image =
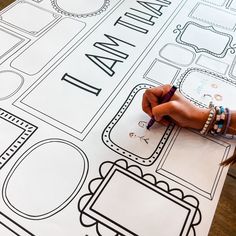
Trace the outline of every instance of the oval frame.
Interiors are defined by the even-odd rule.
[[[82,150],[72,143],[68,141],[60,139],[49,139],[43,140],[37,143],[32,146],[26,151],[20,157],[13,166],[4,181],[2,189],[2,194],[3,200],[8,207],[14,212],[18,215],[19,215],[27,219],[34,220],[40,220],[48,218],[56,214],[62,210],[75,198],[82,186],[87,176],[88,172],[88,159],[86,155]],[[49,211],[44,214],[38,215],[36,216],[30,215],[19,210],[11,204],[7,197],[7,186],[11,177],[14,173],[18,166],[28,157],[30,153],[39,147],[43,145],[52,142],[58,142],[63,143],[70,146],[75,149],[79,153],[83,160],[84,164],[84,170],[81,176],[81,178],[79,182],[73,191],[67,199],[58,206],[55,208]]]

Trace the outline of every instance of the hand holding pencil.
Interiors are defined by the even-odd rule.
[[[174,87],[168,84],[166,85],[160,86],[148,89],[147,89],[143,95],[142,106],[144,112],[148,114],[151,118],[160,123],[164,125],[168,125],[170,121],[173,122],[179,126],[188,128],[192,128],[196,129],[201,130],[209,114],[209,109],[204,108],[200,108],[195,105],[183,96],[177,91],[170,96],[166,96]],[[168,116],[168,120],[164,118]]]
[[[162,104],[170,101],[172,97],[177,89],[177,87],[176,86],[172,86],[168,92],[158,99],[159,104]],[[149,122],[147,126],[147,129],[150,129],[151,127],[155,122],[155,117],[154,119],[153,115]]]

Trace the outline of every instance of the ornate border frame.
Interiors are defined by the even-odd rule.
[[[166,129],[163,135],[155,149],[152,154],[152,155],[145,159],[129,151],[124,149],[115,143],[111,140],[111,135],[112,130],[114,127],[119,121],[123,115],[129,107],[137,93],[142,90],[145,89],[153,87],[152,85],[144,84],[138,84],[137,86],[133,88],[129,95],[119,110],[103,131],[102,136],[103,143],[109,148],[113,151],[142,165],[148,166],[153,164],[159,156],[166,144],[171,134],[175,127],[175,125],[174,124],[170,124]]]
[[[199,207],[199,200],[195,197],[191,195],[184,195],[183,191],[179,189],[175,188],[171,189],[168,183],[162,181],[158,181],[154,175],[150,174],[144,174],[141,168],[137,166],[133,165],[129,166],[127,161],[120,159],[113,163],[109,161],[102,163],[99,169],[100,176],[91,180],[88,186],[89,192],[81,197],[78,203],[78,209],[81,213],[80,217],[80,221],[82,225],[88,227],[95,226],[98,236],[103,235],[102,232],[104,229],[107,235],[114,235],[118,236],[125,235],[133,235],[135,234],[130,234],[130,230],[125,228],[121,226],[116,222],[97,212],[92,209],[93,205],[98,199],[103,190],[104,190],[115,172],[119,172],[128,178],[133,181],[137,181],[141,187],[146,187],[150,190],[154,192],[164,198],[166,198],[173,203],[177,204],[181,207],[188,209],[189,213],[183,225],[182,232],[183,235],[196,235],[195,228],[201,221],[201,213]],[[93,216],[89,214],[93,212]]]
[[[99,15],[107,9],[110,4],[110,0],[104,0],[104,2],[102,6],[97,10],[96,11],[84,14],[75,13],[71,12],[69,12],[63,9],[58,5],[57,0],[50,0],[52,5],[55,10],[61,14],[72,17],[83,18],[90,17],[94,16]]]
[[[235,45],[232,45],[233,38],[232,35],[221,32],[216,30],[211,26],[203,26],[198,24],[194,22],[187,22],[181,29],[181,25],[177,25],[175,30],[173,32],[178,34],[176,38],[176,42],[183,45],[191,47],[195,50],[196,53],[204,52],[216,57],[221,58],[227,55],[228,49],[232,55],[233,54],[235,53]],[[193,25],[203,30],[210,31],[216,34],[218,34],[229,39],[224,49],[221,53],[215,53],[204,48],[199,48],[198,46],[182,40],[182,37],[189,25]]]
[[[18,117],[0,108],[0,119],[2,119],[21,129],[22,129],[22,133],[17,137],[16,138],[8,148],[1,154],[0,155],[0,170],[10,159],[20,148],[31,136],[37,129],[37,127]]]

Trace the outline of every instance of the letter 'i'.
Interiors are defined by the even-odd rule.
[[[86,91],[96,95],[97,97],[102,89],[97,88],[86,83],[77,79],[66,73],[65,73],[62,78],[61,80],[63,80],[73,85]]]

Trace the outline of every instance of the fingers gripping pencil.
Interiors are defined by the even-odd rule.
[[[159,103],[160,104],[166,103],[166,102],[170,101],[170,100],[174,94],[177,89],[177,87],[173,85],[169,91],[162,97],[160,98]],[[155,122],[155,120],[153,116],[148,123],[147,128],[148,130],[152,127]]]

